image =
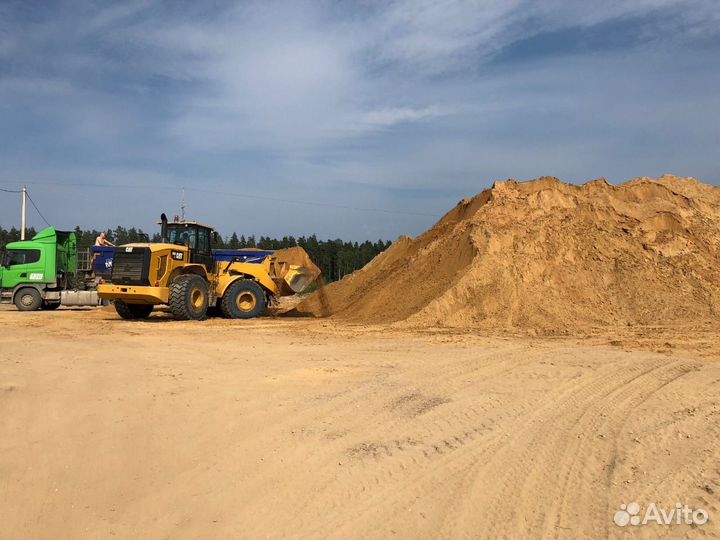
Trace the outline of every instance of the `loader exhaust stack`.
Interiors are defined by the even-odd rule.
[[[161,215],[161,238],[163,243],[167,242],[167,224],[168,222],[167,217],[164,212]]]

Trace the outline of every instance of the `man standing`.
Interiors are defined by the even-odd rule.
[[[101,232],[99,236],[97,237],[95,242],[95,246],[114,246],[114,244],[107,240],[104,232]]]

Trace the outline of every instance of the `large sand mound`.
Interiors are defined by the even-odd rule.
[[[329,309],[331,315],[356,322],[379,323],[406,321],[410,324],[533,330],[550,334],[584,327],[618,325],[662,325],[720,320],[720,189],[689,178],[665,176],[658,179],[640,178],[615,187],[600,179],[577,187],[547,176],[530,182],[502,181],[471,199],[463,200],[427,232],[415,239],[403,237],[363,269],[326,288],[327,301],[324,309],[317,293],[296,307],[299,313],[319,316]]]

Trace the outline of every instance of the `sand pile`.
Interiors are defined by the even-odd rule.
[[[616,325],[662,325],[720,320],[720,189],[689,178],[665,176],[658,179],[640,178],[615,187],[600,179],[577,187],[547,176],[530,182],[502,181],[475,197],[462,201],[432,228],[416,239],[403,237],[363,269],[326,288],[330,315],[357,322],[378,323],[405,321],[411,324],[504,329],[530,329],[548,334],[586,327]],[[297,306],[299,314],[320,315],[324,312],[316,294]]]

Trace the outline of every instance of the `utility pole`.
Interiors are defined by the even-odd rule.
[[[26,186],[23,186],[22,193],[22,205],[21,228],[21,240],[25,240],[26,220],[26,207],[27,191]]]

